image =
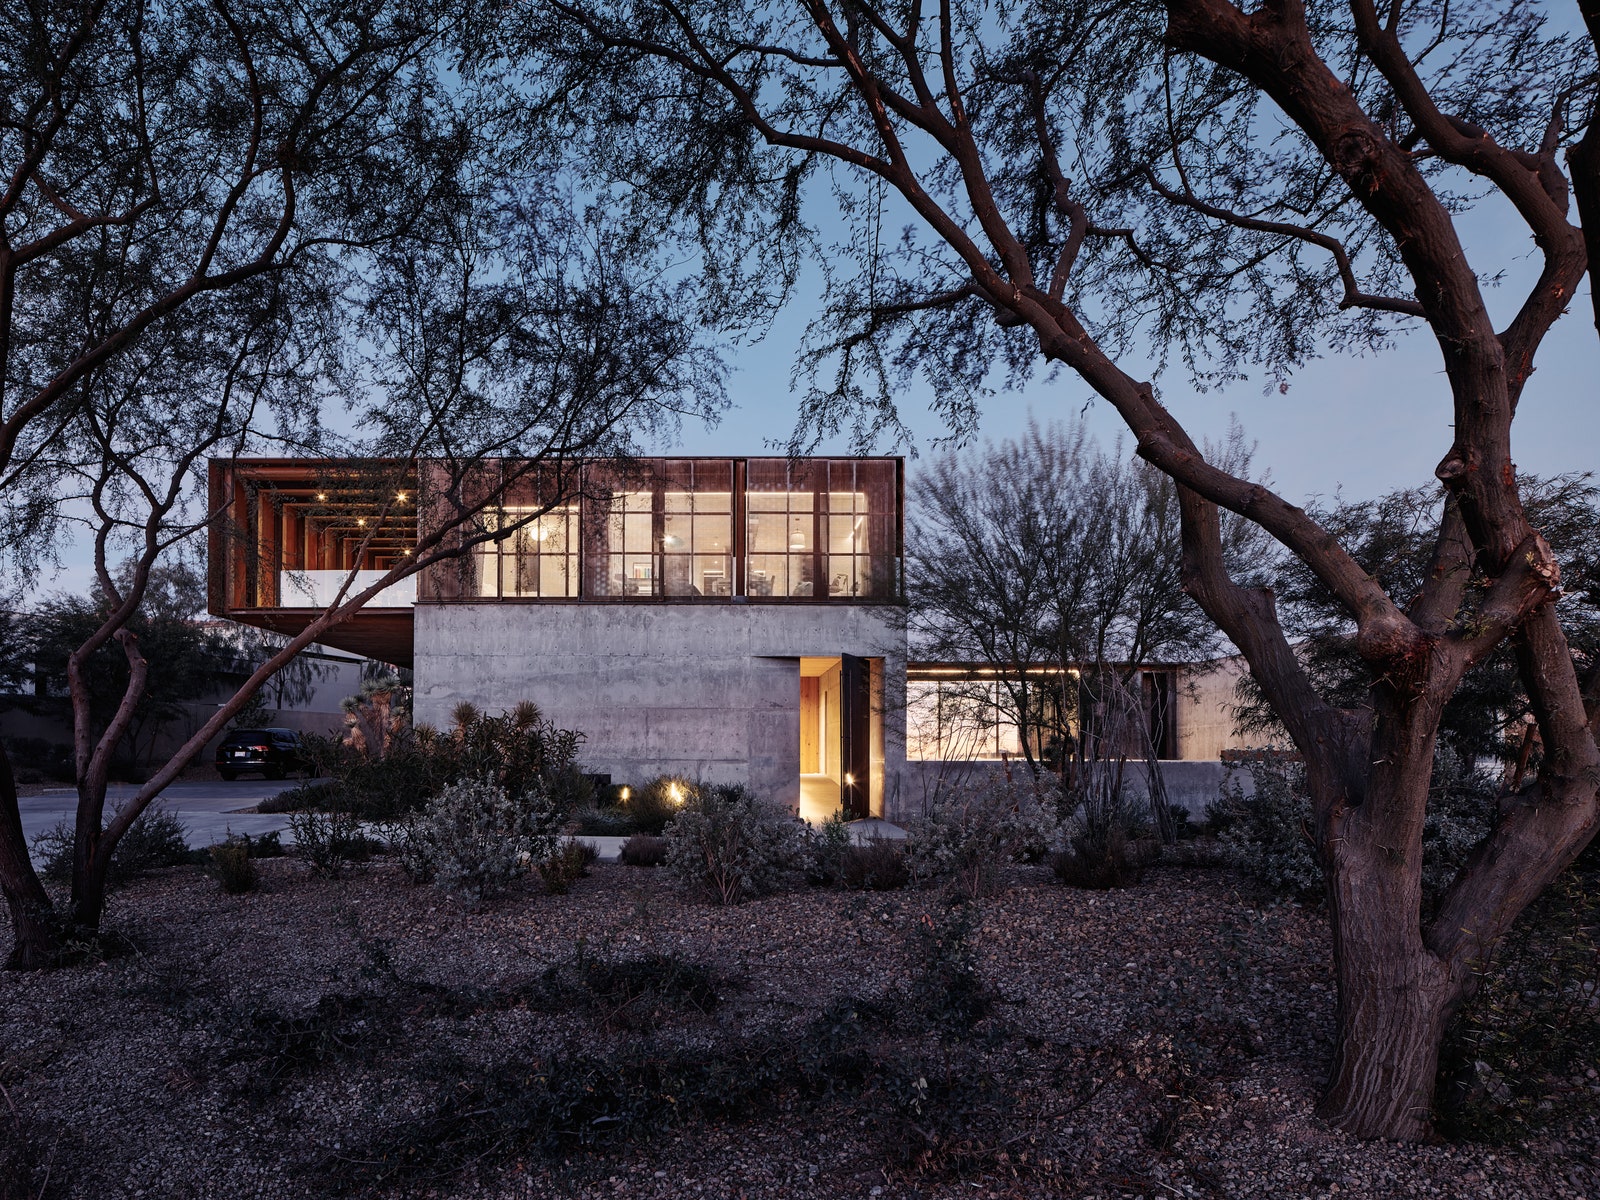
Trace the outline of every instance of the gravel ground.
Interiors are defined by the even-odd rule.
[[[119,894],[108,922],[116,949],[103,959],[47,974],[0,976],[0,1170],[31,1155],[50,1197],[296,1197],[338,1194],[512,1197],[1375,1197],[1600,1197],[1600,1127],[1591,1114],[1516,1146],[1360,1144],[1319,1123],[1312,1109],[1332,1030],[1326,923],[1312,910],[1264,903],[1229,872],[1162,868],[1129,890],[1097,895],[1056,886],[1042,870],[1020,869],[1003,892],[966,912],[927,892],[796,892],[722,909],[680,898],[658,872],[602,863],[563,897],[526,889],[473,913],[379,862],[338,880],[317,879],[295,860],[265,861],[260,891],[228,897],[195,868],[164,870]],[[563,1108],[528,1109],[527,1095],[559,1095]]]

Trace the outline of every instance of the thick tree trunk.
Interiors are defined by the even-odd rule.
[[[1423,943],[1415,906],[1407,907],[1402,896],[1408,891],[1399,864],[1372,860],[1390,857],[1389,849],[1370,843],[1364,847],[1343,846],[1329,884],[1338,994],[1336,1037],[1328,1084],[1318,1111],[1325,1120],[1357,1136],[1416,1141],[1429,1133],[1440,1046],[1458,994],[1449,969]]]
[[[1380,944],[1362,943],[1348,931],[1336,963],[1339,990],[1337,1035],[1330,1079],[1318,1111],[1324,1120],[1358,1137],[1416,1141],[1429,1135],[1440,1047],[1452,1008],[1444,966],[1424,950],[1392,945],[1381,929],[1368,927],[1361,931]]]
[[[71,922],[74,932],[83,938],[91,938],[99,933],[99,926],[104,914],[108,871],[109,853],[102,845],[83,867],[74,871],[72,895]]]
[[[33,868],[22,828],[14,776],[5,750],[0,747],[0,889],[4,892],[13,931],[13,947],[5,965],[13,969],[35,969],[45,967],[53,961],[59,948],[57,925],[52,904]]]

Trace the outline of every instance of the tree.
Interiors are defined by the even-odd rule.
[[[71,903],[64,922],[92,936],[104,911],[106,871],[117,842],[147,805],[280,668],[387,585],[517,530],[539,514],[499,527],[481,515],[536,470],[564,479],[584,456],[619,454],[684,414],[713,416],[720,401],[716,361],[697,342],[693,302],[559,187],[558,148],[523,138],[497,102],[497,79],[462,80],[446,59],[452,13],[431,5],[379,0],[361,6],[90,0],[7,11],[0,46],[0,176],[0,514],[13,536],[0,552],[17,576],[51,550],[54,531],[73,524],[90,542],[104,610],[66,658],[78,796]],[[428,462],[429,521],[404,560],[371,586],[357,588],[353,571],[331,604],[254,668],[235,693],[107,821],[106,780],[113,753],[135,720],[155,668],[135,626],[163,562],[208,529],[244,518],[210,506],[202,484],[206,460],[266,448],[366,456],[342,481],[369,499],[371,538],[394,521],[422,461]],[[13,965],[49,963],[61,922],[28,861],[8,763],[0,756],[0,873],[14,928]],[[89,668],[113,643],[125,660],[126,681],[108,717],[97,723]],[[344,435],[324,427],[323,412],[338,401],[350,410]],[[491,456],[513,464],[485,485],[480,467]]]
[[[148,666],[144,684],[113,754],[131,766],[147,760],[161,731],[182,713],[182,704],[212,692],[233,661],[229,648],[215,633],[195,620],[204,608],[203,580],[185,563],[160,564],[151,571],[144,602],[124,627],[137,639]],[[111,599],[97,588],[88,595],[60,593],[37,606],[30,616],[27,641],[41,689],[63,696],[69,692],[69,669],[75,652],[91,639],[111,611]],[[128,658],[104,644],[95,653],[79,660],[77,670],[87,702],[92,737],[99,738],[110,725],[130,684]]]
[[[976,710],[997,705],[1002,720],[1018,730],[1023,758],[1035,774],[1048,765],[1064,770],[1068,749],[1087,714],[1126,694],[1140,667],[1158,661],[1194,660],[1218,652],[1223,639],[1181,587],[1179,520],[1176,493],[1169,479],[1147,464],[1100,450],[1080,421],[1031,427],[1022,439],[943,456],[913,477],[905,553],[911,653],[917,657],[982,663],[996,674],[974,684],[971,696],[953,684],[954,699]],[[1262,540],[1248,522],[1233,520],[1228,527],[1230,564],[1260,557]],[[1250,450],[1236,426],[1222,457],[1246,473]],[[1079,669],[1072,684],[1040,668]]]
[[[483,51],[535,58],[574,135],[587,131],[596,174],[659,229],[677,228],[727,295],[751,303],[758,318],[791,287],[799,255],[822,251],[828,299],[801,370],[830,376],[805,396],[807,429],[895,430],[894,385],[920,371],[958,431],[970,428],[992,369],[1066,368],[1114,408],[1136,438],[1138,454],[1178,484],[1185,588],[1240,650],[1303,757],[1326,871],[1338,993],[1338,1034],[1322,1113],[1357,1135],[1417,1138],[1427,1133],[1440,1036],[1507,928],[1592,837],[1600,822],[1596,687],[1579,679],[1556,605],[1561,567],[1526,508],[1511,454],[1512,422],[1543,338],[1570,302],[1587,266],[1584,232],[1568,212],[1572,185],[1595,236],[1595,46],[1548,27],[1537,5],[1265,1],[1247,11],[1228,0],[1080,0],[1021,7],[981,0],[808,0],[794,12],[731,0],[689,7],[672,0],[550,0],[507,17]],[[1436,474],[1448,492],[1419,594],[1392,596],[1312,514],[1210,459],[1134,364],[1145,346],[1202,385],[1258,367],[1281,381],[1320,353],[1380,346],[1402,326],[1434,338],[1455,409]],[[1538,776],[1516,792],[1430,922],[1421,920],[1420,845],[1440,714],[1469,672],[1509,641],[1546,747]],[[1249,518],[1307,566],[1347,612],[1368,680],[1367,704],[1354,710],[1320,694],[1294,654],[1269,591],[1231,577],[1223,550],[1219,508]],[[1482,283],[1502,270],[1464,247],[1457,216],[1491,201],[1532,235],[1535,271],[1509,321],[1497,329]],[[827,236],[805,224],[809,182],[830,186]],[[1492,582],[1463,621],[1473,576]]]
[[[1586,474],[1543,479],[1524,475],[1518,482],[1531,521],[1547,539],[1563,567],[1562,590],[1556,602],[1580,678],[1588,675],[1600,661],[1600,491]],[[1397,490],[1372,501],[1342,500],[1311,510],[1314,517],[1349,547],[1355,560],[1391,594],[1416,595],[1426,579],[1445,495],[1438,486]],[[1468,763],[1493,756],[1514,772],[1537,766],[1537,727],[1510,642],[1501,644],[1465,677],[1444,706],[1439,725],[1439,746]],[[1284,624],[1304,668],[1319,692],[1346,708],[1357,709],[1367,703],[1367,671],[1354,645],[1355,629],[1337,600],[1298,559],[1285,559],[1271,579]],[[1281,737],[1285,732],[1251,678],[1242,676],[1240,719],[1244,728]],[[1489,582],[1476,572],[1466,589],[1461,619],[1468,622]]]

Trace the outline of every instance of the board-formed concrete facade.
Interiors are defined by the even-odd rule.
[[[897,610],[889,606],[720,604],[688,605],[418,605],[415,614],[414,712],[416,719],[445,726],[454,707],[465,700],[491,712],[528,698],[558,725],[584,734],[584,769],[609,774],[618,783],[638,783],[663,774],[714,783],[746,783],[759,797],[798,810],[801,796],[801,673],[803,660],[854,655],[874,663],[872,815],[895,817],[905,752],[901,716],[881,699],[903,690],[905,631]]]

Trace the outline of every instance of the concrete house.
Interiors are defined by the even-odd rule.
[[[459,502],[491,496],[464,527],[479,532],[514,531],[385,589],[356,616],[321,637],[329,645],[413,669],[415,718],[442,726],[462,700],[492,712],[532,699],[558,725],[583,732],[585,768],[631,785],[667,773],[710,782],[739,782],[814,821],[835,812],[904,821],[955,768],[1002,769],[1020,753],[1016,729],[972,709],[980,664],[908,663],[904,615],[903,544],[904,461],[896,458],[700,458],[590,462],[532,471],[493,461],[452,477],[443,467],[282,459],[216,460],[210,466],[211,512],[208,607],[216,615],[288,634],[302,629],[353,577],[356,588],[376,582]],[[1215,795],[1232,732],[1226,709],[1238,667],[1224,664],[1146,666],[1140,673],[1150,732],[1170,788],[1198,808]]]
[[[583,465],[519,477],[510,464],[481,464],[467,481],[428,466],[418,475],[383,471],[382,466],[306,460],[215,460],[211,465],[211,530],[209,608],[236,621],[292,634],[334,598],[352,572],[362,587],[389,571],[455,498],[494,495],[475,529],[520,528],[391,587],[322,641],[413,669],[415,719],[443,725],[462,700],[494,712],[530,698],[557,724],[583,732],[585,767],[628,784],[669,772],[712,782],[741,782],[812,819],[842,808],[851,817],[885,816],[905,758],[898,704],[884,698],[902,693],[905,653],[902,564],[904,464],[900,458],[675,458]]]

